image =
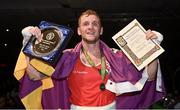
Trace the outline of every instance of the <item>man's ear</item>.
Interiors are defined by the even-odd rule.
[[[100,34],[101,36],[103,33],[103,27],[101,27]]]
[[[80,37],[81,33],[79,28],[78,26],[77,31],[77,32]]]

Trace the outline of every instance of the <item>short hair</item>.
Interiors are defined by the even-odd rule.
[[[100,22],[100,26],[101,24],[101,19],[99,15],[96,11],[89,9],[85,11],[81,13],[81,14],[78,19],[78,27],[80,23],[80,21],[82,16],[87,15],[87,16],[92,15],[94,15],[98,17]]]

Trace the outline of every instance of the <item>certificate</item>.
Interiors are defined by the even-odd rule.
[[[125,27],[112,37],[112,38],[115,42],[121,49],[130,60],[135,66],[138,70],[140,70],[142,69],[161,54],[164,52],[164,49],[156,42],[151,39],[147,40],[146,37],[146,31],[136,19],[135,19],[131,22]]]

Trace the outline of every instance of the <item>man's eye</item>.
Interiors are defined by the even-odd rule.
[[[85,26],[90,25],[88,24],[90,23],[86,22],[82,24],[84,25],[82,26]]]
[[[95,26],[99,26],[99,23],[97,22],[93,22],[94,27]]]
[[[93,23],[94,26],[98,26],[98,24],[97,23]]]

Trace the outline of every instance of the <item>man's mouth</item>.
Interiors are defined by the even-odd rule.
[[[95,32],[87,32],[88,35],[95,35]]]

